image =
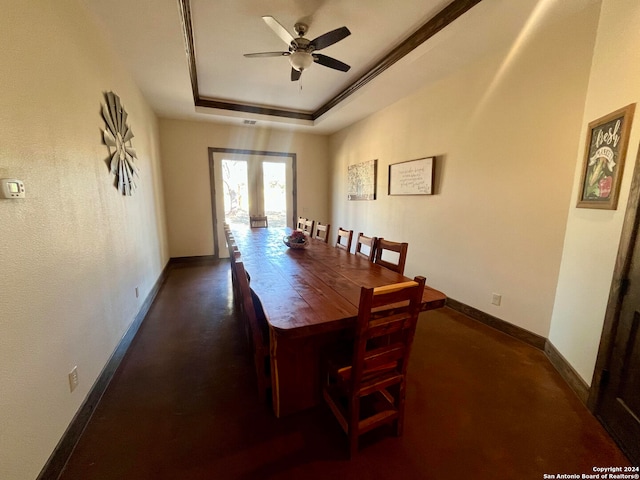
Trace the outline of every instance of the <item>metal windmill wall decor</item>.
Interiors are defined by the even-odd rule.
[[[126,122],[128,116],[117,95],[112,92],[105,93],[106,103],[102,105],[102,114],[107,126],[103,133],[104,142],[108,146],[110,157],[107,161],[111,173],[116,176],[114,184],[123,195],[131,195],[137,187],[133,176],[138,176],[139,170],[133,161],[137,159],[135,150],[132,146],[131,140],[134,136],[131,129]]]

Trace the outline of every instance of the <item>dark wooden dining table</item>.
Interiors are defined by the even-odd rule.
[[[284,244],[283,237],[290,233],[290,229],[233,227],[233,233],[246,269],[251,278],[250,285],[262,302],[270,327],[272,395],[274,413],[279,417],[317,405],[321,400],[321,380],[320,361],[323,350],[342,339],[352,338],[357,319],[361,286],[374,287],[410,280],[406,277],[371,262],[366,258],[338,249],[333,244],[311,239],[305,249],[291,249]],[[427,286],[424,291],[421,310],[429,310],[444,307],[447,297],[441,292]]]

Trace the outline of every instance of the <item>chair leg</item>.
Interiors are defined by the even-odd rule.
[[[398,396],[397,400],[398,418],[396,422],[396,436],[401,436],[403,433],[404,422],[405,404],[405,382],[403,381],[399,386]]]
[[[257,383],[259,392],[258,392],[260,403],[266,403],[266,396],[267,392],[265,386],[264,377],[260,375],[261,369],[264,369],[264,357],[258,354],[254,354],[254,363],[256,371],[257,377]]]
[[[349,416],[348,436],[349,440],[349,458],[353,457],[358,451],[359,424],[360,410],[360,400],[355,394],[351,400]]]
[[[349,458],[350,458],[354,457],[357,453],[358,449],[358,437],[357,432],[350,432],[349,435]]]

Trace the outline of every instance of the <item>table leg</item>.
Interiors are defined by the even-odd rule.
[[[280,335],[271,329],[271,369],[273,404],[274,413],[279,418],[320,404],[322,400],[322,370],[321,363],[322,353],[328,346],[344,336],[344,332],[332,332],[305,337],[292,338]]]

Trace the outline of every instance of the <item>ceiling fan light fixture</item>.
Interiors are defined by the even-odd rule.
[[[310,53],[297,51],[292,53],[289,57],[289,61],[292,67],[296,70],[301,72],[309,67],[313,62],[313,58]]]

